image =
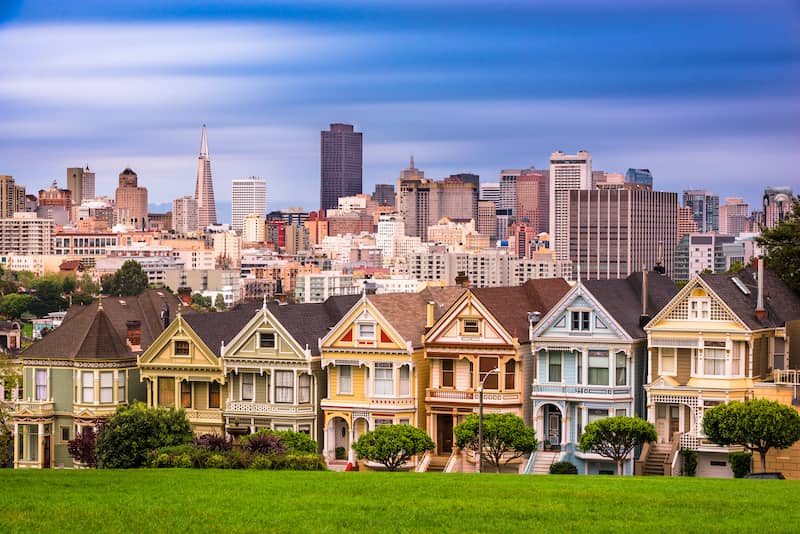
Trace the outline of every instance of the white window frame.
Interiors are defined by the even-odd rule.
[[[48,369],[44,368],[36,368],[33,370],[34,378],[34,399],[37,401],[47,401],[49,397],[49,384]],[[44,379],[40,382],[40,378]]]
[[[117,403],[127,402],[127,371],[118,371],[117,376]]]
[[[462,319],[462,335],[467,336],[481,336],[481,322],[479,318],[470,317]],[[467,322],[474,323],[475,331],[467,331]]]
[[[394,424],[394,420],[390,418],[375,418],[373,421],[373,429],[374,429],[380,426],[392,425]]]
[[[399,367],[398,374],[399,391],[399,395],[404,396],[410,395],[410,366],[406,364]]]
[[[353,365],[342,365],[337,367],[338,372],[337,381],[337,393],[340,394],[353,395]],[[346,388],[342,387],[346,385]]]
[[[702,370],[701,375],[709,377],[724,377],[729,375],[728,366],[728,355],[725,348],[717,347],[703,347],[703,353]],[[718,369],[720,361],[721,363],[721,372],[707,372],[709,361],[717,362],[713,365]],[[708,357],[710,353],[715,355],[717,357],[711,358]]]
[[[554,382],[551,377],[551,363],[553,359],[554,354],[558,354],[560,375],[558,381],[555,383],[561,383],[564,378],[564,351],[559,350],[557,351],[547,351],[547,382]]]
[[[373,391],[375,396],[385,397],[394,396],[394,368],[392,362],[377,362],[374,364]]]
[[[311,375],[307,374],[300,374],[298,377],[298,403],[303,404],[307,404],[311,402]]]
[[[80,375],[80,402],[84,404],[91,404],[95,402],[95,380],[93,371],[82,371]]]
[[[377,331],[376,323],[372,322],[361,322],[357,324],[357,339],[361,341],[376,341],[376,329]],[[371,329],[371,333],[367,332],[366,336],[363,330],[364,328]]]
[[[592,315],[591,310],[583,309],[570,309],[569,312],[569,330],[572,332],[585,332],[587,333],[592,331]],[[579,314],[578,328],[573,328],[573,314]],[[586,321],[584,324],[584,317],[586,317]],[[586,328],[583,328],[585,323]]]
[[[242,373],[240,376],[240,400],[245,401],[253,401],[255,398],[255,373]],[[245,386],[249,386],[249,395],[245,397]],[[246,383],[246,378],[248,383]]]
[[[688,320],[699,320],[701,321],[710,320],[710,297],[689,297],[687,305]]]
[[[610,386],[612,374],[610,367],[610,351],[606,349],[593,349],[589,351],[588,357],[587,378],[587,385]],[[605,382],[592,382],[592,369],[605,370],[606,374],[606,378]],[[593,358],[597,360],[602,358],[605,362],[605,366],[593,366],[592,363]],[[604,351],[605,356],[601,356],[598,354],[592,355],[592,352],[599,353]]]
[[[658,347],[658,371],[660,376],[677,376],[677,355],[678,349],[673,347]],[[665,355],[663,351],[672,351],[671,360],[672,358],[672,371],[665,371],[663,362],[669,360],[670,356]]]
[[[99,402],[102,404],[110,404],[114,402],[114,373],[111,371],[101,371],[99,374],[99,391]],[[108,383],[104,383],[105,380]]]
[[[294,372],[287,370],[275,370],[274,372],[275,403],[280,404],[292,404],[294,401]]]

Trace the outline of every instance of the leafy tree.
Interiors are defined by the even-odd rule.
[[[58,275],[42,277],[34,280],[31,287],[34,294],[34,299],[30,307],[30,312],[37,316],[43,316],[51,312],[62,310],[67,304],[62,295],[63,291],[63,280]]]
[[[588,424],[580,438],[579,447],[584,452],[592,451],[616,462],[618,475],[623,475],[623,463],[626,457],[632,452],[634,448],[645,443],[653,442],[658,438],[654,425],[638,417],[616,416],[598,420]]]
[[[148,286],[148,279],[140,264],[134,260],[126,260],[119,270],[112,275],[103,279],[103,288],[105,292],[113,296],[136,296],[143,292]]]
[[[92,427],[87,427],[81,432],[76,434],[75,438],[68,442],[68,451],[72,459],[89,467],[97,467],[96,434]]]
[[[171,408],[149,408],[143,403],[137,402],[129,406],[120,407],[114,415],[108,419],[101,429],[97,437],[97,454],[100,466],[106,468],[133,468],[145,465],[148,451],[162,447],[187,444],[193,440],[193,433],[184,411]]]
[[[399,467],[408,462],[413,456],[434,449],[434,444],[430,437],[422,430],[410,425],[381,425],[374,430],[364,433],[353,446],[356,453],[359,458],[378,462],[382,464],[390,471],[394,471]]]
[[[504,414],[486,414],[483,418],[483,442],[484,452],[481,457],[485,454],[490,463],[494,465],[498,474],[502,464],[535,451],[537,447],[534,429],[526,426],[521,418],[515,415],[506,413]],[[479,420],[478,415],[472,414],[454,428],[457,446],[477,450],[478,446],[478,440]],[[506,461],[502,461],[505,455]]]
[[[100,286],[93,281],[92,277],[88,273],[84,273],[78,282],[78,288],[81,293],[88,295],[97,295],[100,291]]]
[[[202,309],[206,309],[210,308],[212,304],[211,297],[207,297],[202,295],[202,294],[198,292],[191,295],[192,302],[192,306]]]
[[[11,392],[15,384],[21,384],[22,378],[20,374],[20,367],[14,364],[9,360],[4,358],[0,358],[0,378],[4,383],[4,387],[7,395],[6,399],[0,398],[0,468],[11,466],[13,458],[11,446],[13,442],[12,430],[9,415],[10,405],[2,401],[11,399]]]
[[[15,294],[17,293],[7,295],[0,300],[0,313],[12,319],[19,319],[24,313],[29,311],[33,302],[33,297],[26,294]]]
[[[794,201],[792,211],[786,215],[785,219],[772,229],[764,229],[755,241],[766,249],[766,265],[774,272],[791,288],[796,292],[800,294],[800,194]]]
[[[766,455],[771,448],[786,449],[800,439],[800,414],[793,408],[775,401],[763,399],[753,399],[742,402],[737,401],[717,406],[705,412],[703,420],[703,428],[705,433],[712,442],[723,446],[732,445],[741,445],[746,449],[760,454],[762,471],[766,473]]]
[[[215,298],[214,302],[214,306],[218,311],[222,311],[226,309],[226,306],[223,295],[220,293],[218,293]]]
[[[318,447],[317,442],[312,439],[308,434],[301,432],[287,430],[285,431],[276,431],[275,433],[280,437],[282,442],[287,448],[289,452],[304,453],[318,453]]]

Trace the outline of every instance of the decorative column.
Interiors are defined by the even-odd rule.
[[[13,462],[14,468],[18,468],[19,460],[20,437],[19,430],[19,423],[15,422],[14,424],[13,447]]]
[[[299,378],[298,371],[296,368],[293,372],[293,405],[298,406],[299,388]]]
[[[44,424],[40,421],[37,426],[37,430],[38,432],[37,437],[38,461],[41,467],[43,460],[44,445],[43,440]]]

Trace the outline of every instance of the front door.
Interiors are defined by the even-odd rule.
[[[680,414],[680,405],[670,405],[669,410],[669,439],[671,442],[676,432],[679,432]]]
[[[561,437],[561,413],[553,409],[552,409],[548,411],[547,422],[547,447],[550,449],[560,449]]]
[[[452,453],[453,445],[453,416],[451,415],[438,414],[436,419],[437,433],[437,454],[448,454]]]
[[[43,445],[42,468],[50,468],[51,466],[50,440],[50,435],[42,437]]]

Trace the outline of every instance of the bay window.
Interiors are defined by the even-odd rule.
[[[442,387],[454,387],[454,361],[449,359],[440,359],[441,365],[441,383]]]
[[[211,382],[209,385],[209,391],[208,408],[220,408],[220,398],[221,388],[220,383],[216,382]]]
[[[725,359],[726,353],[725,349],[717,348],[709,348],[707,347],[703,349],[704,357],[703,374],[720,376],[725,375]]]
[[[311,403],[311,376],[307,374],[303,374],[298,377],[298,403]]]
[[[561,382],[562,378],[562,353],[559,351],[551,351],[548,355],[549,359],[548,372],[548,382]]]
[[[623,386],[627,385],[627,365],[626,356],[624,353],[618,352],[616,355],[616,362],[615,385],[618,386]]]
[[[374,381],[375,395],[389,396],[394,394],[393,381],[393,365],[389,362],[377,362],[375,365],[375,372]]]
[[[48,369],[35,369],[35,400],[39,401],[43,401],[47,400],[47,379]]]
[[[342,365],[338,367],[338,393],[343,394],[352,394],[352,366],[348,365]]]
[[[192,408],[192,388],[191,384],[187,381],[181,381],[180,388],[181,408]]]
[[[588,384],[593,385],[609,385],[609,360],[608,351],[604,350],[589,350],[589,356],[588,379]]]
[[[498,368],[498,357],[480,357],[479,362],[479,379],[484,385],[484,389],[490,389],[497,390],[499,386],[498,372],[488,374],[492,371]]]
[[[127,377],[127,371],[119,371],[117,378],[117,402],[123,403],[127,401],[126,393]]]
[[[244,401],[245,400],[254,400],[254,382],[255,376],[251,373],[244,373],[240,375],[241,384],[240,399]]]
[[[113,392],[114,388],[113,379],[113,372],[100,372],[100,403],[113,403]]]
[[[294,376],[294,372],[292,371],[280,370],[275,372],[275,403],[292,403],[294,400],[293,396]]]
[[[81,403],[94,403],[94,373],[90,371],[81,373]]]
[[[410,394],[410,369],[408,365],[404,365],[399,368],[399,394],[404,396]]]

